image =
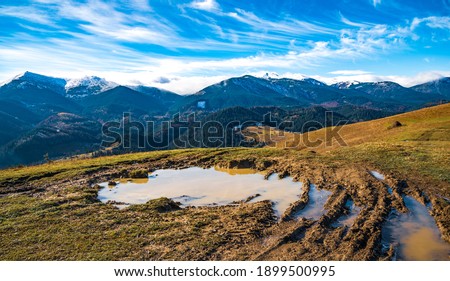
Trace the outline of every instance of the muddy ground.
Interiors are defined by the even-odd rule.
[[[283,155],[233,157],[233,153],[226,150],[217,150],[201,157],[197,153],[173,156],[169,155],[154,159],[122,163],[81,173],[71,178],[46,180],[50,175],[39,178],[0,182],[0,237],[0,259],[85,260],[307,260],[392,260],[396,249],[394,244],[387,250],[382,248],[381,231],[384,223],[392,209],[404,214],[408,211],[402,199],[402,195],[410,195],[422,203],[432,203],[431,214],[435,219],[445,241],[450,242],[450,204],[439,194],[435,194],[429,184],[419,177],[406,178],[394,172],[380,170],[376,167],[345,163],[326,163],[314,157],[294,157],[287,152]],[[122,177],[124,173],[143,169],[150,172],[157,169],[172,168],[185,168],[194,166],[207,167],[217,166],[228,168],[251,168],[263,171],[267,177],[273,173],[304,183],[304,189],[298,200],[287,209],[280,219],[275,217],[269,201],[246,203],[245,197],[240,204],[230,206],[181,208],[169,199],[152,200],[145,204],[119,210],[110,205],[103,204],[96,199],[96,193],[100,187],[95,184]],[[314,183],[318,189],[325,189],[332,192],[325,205],[326,213],[319,220],[298,219],[293,215],[308,204],[308,183]],[[362,210],[351,226],[334,227],[333,222],[350,211],[345,206],[349,199]],[[370,170],[376,170],[385,175],[385,180],[378,180],[370,174]],[[20,205],[34,204],[34,212],[19,209]],[[69,228],[64,235],[53,232],[61,231],[60,227]],[[442,187],[448,191],[448,182],[439,182]],[[388,187],[392,188],[392,195],[388,191]]]

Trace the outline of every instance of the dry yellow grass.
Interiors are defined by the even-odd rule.
[[[334,150],[343,146],[355,146],[361,144],[375,142],[439,141],[450,142],[450,104],[445,104],[437,106],[380,119],[337,127],[330,127],[315,131],[302,134],[285,132],[265,127],[249,127],[244,132],[245,136],[254,138],[261,142],[265,142],[269,146],[280,148],[311,149],[317,151],[327,151]],[[393,123],[399,121],[403,126],[392,127]]]

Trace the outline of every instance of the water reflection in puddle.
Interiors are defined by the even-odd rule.
[[[247,168],[241,168],[237,169],[229,168],[214,167],[214,168],[215,171],[228,173],[230,175],[246,175],[258,173],[262,173],[253,169]]]
[[[345,207],[349,212],[350,213],[341,216],[335,221],[330,225],[333,227],[337,227],[346,226],[350,227],[353,223],[356,218],[359,214],[361,210],[361,207],[355,205],[353,201],[351,200],[347,200]]]
[[[115,182],[117,183],[117,182],[122,184],[131,183],[135,183],[139,184],[146,183],[148,182],[149,178],[130,178],[126,179],[119,179]]]
[[[411,197],[405,195],[404,200],[406,207],[411,211],[406,214],[400,214],[396,212],[391,213],[390,217],[383,227],[382,234],[382,242],[386,251],[390,244],[396,244],[398,247],[396,258],[398,260],[449,260],[450,250],[450,245],[443,241],[433,218],[428,212],[427,208]]]
[[[266,200],[271,200],[274,204],[274,211],[279,217],[292,202],[296,201],[301,193],[301,183],[297,182],[293,182],[291,178],[280,180],[275,175],[264,181],[263,175],[249,169],[222,170],[213,168],[205,169],[195,167],[181,170],[157,170],[152,173],[146,183],[140,183],[132,182],[120,183],[113,187],[108,187],[108,183],[101,183],[102,188],[98,194],[98,198],[103,202],[112,201],[123,202],[129,204],[142,204],[152,199],[167,197],[179,202],[186,206],[199,206],[226,205],[232,202],[244,200],[259,193],[259,196],[254,198],[249,202],[256,202]]]
[[[385,176],[382,174],[376,171],[369,171],[370,174],[377,179],[381,181],[385,180]],[[392,188],[390,186],[386,186],[387,189],[389,194],[392,194],[393,192]]]
[[[374,177],[379,180],[384,180],[385,178],[386,177],[382,174],[376,171],[370,171],[370,174]]]
[[[332,192],[322,189],[318,190],[314,184],[310,184],[309,199],[308,203],[303,210],[299,211],[296,215],[296,217],[311,218],[315,220],[319,219],[326,211],[324,208],[325,203]]]

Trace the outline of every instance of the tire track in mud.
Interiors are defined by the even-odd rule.
[[[385,181],[381,181],[371,176],[367,169],[351,167],[344,170],[339,169],[323,171],[317,179],[317,173],[307,174],[308,179],[304,180],[304,190],[300,199],[293,203],[285,212],[276,226],[272,228],[268,235],[276,238],[268,245],[263,245],[264,250],[253,257],[257,260],[300,259],[320,260],[324,259],[343,260],[389,260],[394,258],[395,246],[391,245],[389,251],[383,251],[381,241],[382,228],[392,209],[404,213],[409,212],[403,201],[403,196],[406,192],[423,203],[427,201],[422,192],[415,189],[410,190],[404,181],[398,181],[391,177]],[[332,191],[325,205],[326,212],[317,220],[313,221],[302,218],[295,220],[294,214],[300,212],[309,204],[310,183],[315,181],[320,182],[320,187]],[[332,223],[349,212],[345,205],[350,200],[362,209],[354,220],[351,226],[343,226],[333,227]],[[304,171],[302,177],[306,176]]]
[[[389,249],[384,249],[382,243],[382,228],[392,210],[402,214],[409,212],[402,197],[409,195],[423,204],[430,204],[431,214],[434,218],[444,240],[450,243],[450,204],[440,197],[424,193],[419,186],[387,174],[384,180],[379,180],[370,174],[371,170],[361,166],[351,165],[332,167],[322,164],[279,158],[249,158],[237,160],[226,160],[221,157],[227,152],[218,151],[207,156],[189,155],[174,160],[169,156],[153,160],[122,164],[100,170],[95,173],[68,180],[60,180],[34,191],[36,196],[40,196],[44,193],[57,194],[63,184],[87,186],[119,176],[121,169],[145,169],[150,170],[169,168],[178,169],[196,166],[206,168],[216,165],[227,168],[251,168],[265,172],[265,179],[276,172],[280,179],[289,176],[295,181],[302,182],[303,186],[299,199],[289,206],[276,223],[267,222],[267,228],[257,236],[247,234],[245,229],[238,228],[228,234],[239,238],[241,245],[224,244],[204,258],[231,259],[241,257],[240,253],[246,252],[246,259],[259,260],[390,260],[395,258],[395,245],[389,245]],[[301,212],[310,202],[311,184],[315,184],[317,189],[327,190],[331,192],[324,205],[325,212],[316,220],[301,217]],[[333,225],[337,220],[351,212],[346,205],[350,201],[361,210],[350,225]],[[33,182],[28,184],[20,182],[20,186],[33,188]],[[252,203],[242,202],[236,206],[224,208],[239,208],[239,205]],[[222,251],[226,256],[217,254]]]

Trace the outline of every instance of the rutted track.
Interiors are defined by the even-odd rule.
[[[162,256],[149,256],[137,254],[133,259],[158,259],[251,260],[391,260],[396,252],[395,245],[391,245],[388,251],[384,251],[381,239],[383,225],[393,209],[402,214],[408,211],[401,196],[408,195],[425,204],[431,202],[431,213],[435,219],[444,239],[450,242],[449,203],[437,196],[429,193],[424,188],[392,174],[386,173],[386,179],[381,181],[373,177],[369,172],[372,167],[344,164],[336,165],[317,162],[310,159],[302,160],[276,156],[248,157],[235,159],[224,150],[219,150],[202,158],[196,153],[188,153],[175,157],[160,157],[152,160],[118,164],[92,173],[81,174],[71,179],[54,179],[43,183],[39,181],[21,181],[16,185],[0,183],[0,191],[4,191],[4,196],[15,196],[20,192],[26,191],[26,196],[43,199],[50,198],[57,198],[63,202],[67,200],[67,194],[64,190],[72,187],[97,191],[96,183],[120,177],[123,170],[145,169],[149,171],[167,168],[210,167],[215,165],[226,168],[253,168],[265,172],[267,177],[275,172],[282,177],[290,176],[296,181],[303,182],[303,193],[299,199],[285,211],[280,220],[274,219],[268,202],[252,203],[242,203],[232,206],[188,208],[182,211],[183,221],[189,221],[191,215],[201,212],[217,217],[216,210],[221,213],[222,230],[216,226],[206,230],[215,235],[219,230],[223,239],[218,243],[195,255],[181,251],[184,242],[191,239],[181,237],[176,243],[177,247],[172,249],[162,242],[149,246],[152,250],[163,248],[169,252]],[[325,213],[317,220],[301,218],[301,211],[309,202],[309,184],[315,184],[318,189],[324,189],[332,192],[325,205]],[[351,226],[334,227],[332,223],[349,212],[346,206],[348,199],[361,209]],[[177,211],[176,205],[170,203],[158,216],[163,218],[169,213]],[[246,214],[240,220],[242,224],[233,223],[233,217],[242,211]],[[105,207],[94,200],[83,204],[104,208]],[[392,188],[392,194],[388,192],[388,187]],[[145,213],[145,209],[136,209]],[[256,207],[257,212],[250,211]],[[128,259],[122,255],[120,259]],[[126,210],[122,215],[127,216]],[[293,214],[300,214],[299,218]]]

